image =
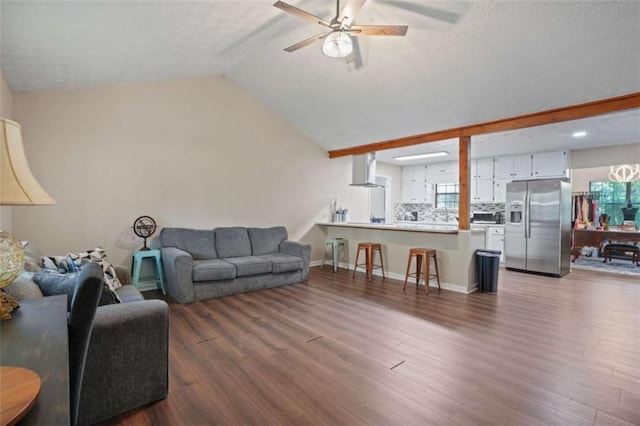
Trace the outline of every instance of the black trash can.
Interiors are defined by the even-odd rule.
[[[495,250],[480,249],[475,251],[476,261],[476,274],[478,286],[480,292],[497,292],[499,267],[501,251]]]

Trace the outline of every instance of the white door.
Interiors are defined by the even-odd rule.
[[[425,165],[417,165],[419,166],[414,166],[414,182],[417,183],[424,183],[426,179],[426,169]]]
[[[402,184],[401,195],[401,202],[404,203],[414,203],[416,202],[415,195],[415,187],[416,185],[412,183],[404,183]]]
[[[532,175],[532,156],[529,154],[525,155],[513,156],[513,178],[530,178]]]
[[[500,179],[496,178],[494,181],[494,202],[498,203],[502,203],[506,202],[506,187],[507,183],[512,181],[512,179],[506,179],[502,178]]]
[[[402,167],[402,184],[409,184],[414,183],[414,172],[415,170],[413,166],[406,166]]]
[[[494,228],[489,228],[487,232],[488,236],[487,237],[487,249],[494,250],[498,250],[501,252],[500,259],[500,263],[504,262],[504,237],[503,233],[496,233]]]
[[[475,202],[494,202],[494,186],[493,179],[475,179],[476,185],[476,190],[475,194],[476,198]],[[473,186],[473,180],[472,182],[472,188]]]
[[[503,179],[513,179],[513,157],[499,157],[495,158],[494,167],[494,173],[496,178]]]
[[[475,169],[476,169],[475,176],[480,179],[492,179],[494,175],[494,158],[480,158],[473,162],[476,164]]]

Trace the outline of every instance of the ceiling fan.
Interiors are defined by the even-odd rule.
[[[334,58],[345,58],[354,50],[354,42],[350,36],[405,36],[409,26],[389,25],[352,25],[353,21],[364,4],[367,0],[350,0],[341,11],[340,6],[340,1],[336,0],[336,14],[332,20],[328,21],[282,1],[277,1],[274,6],[286,12],[311,22],[316,23],[324,27],[324,31],[309,38],[283,49],[288,52],[293,52],[309,45],[318,40],[325,39],[321,50],[325,55]]]

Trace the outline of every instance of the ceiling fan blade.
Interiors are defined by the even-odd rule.
[[[348,32],[350,35],[357,36],[405,36],[407,32],[409,26],[385,25],[353,25]]]
[[[309,38],[288,47],[284,49],[285,51],[290,52],[290,53],[307,46],[311,44],[315,41],[323,38],[328,34],[326,33],[319,33]]]
[[[341,23],[341,28],[349,28],[349,27],[355,18],[366,1],[367,0],[350,0],[342,10],[337,20]]]
[[[291,5],[281,1],[276,1],[273,6],[293,15],[311,22],[316,23],[329,27],[330,23],[323,19],[313,15],[303,10]]]
[[[414,2],[387,0],[380,3],[388,4],[392,6],[425,16],[454,24],[457,23],[460,18],[459,14],[419,4],[415,4]]]
[[[358,38],[356,37],[352,39],[353,50],[346,58],[347,64],[353,64],[356,70],[363,66],[363,62],[361,54],[361,50],[359,44]]]

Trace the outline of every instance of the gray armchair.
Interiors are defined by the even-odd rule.
[[[75,426],[78,422],[79,404],[83,380],[83,376],[93,323],[98,304],[103,288],[103,272],[97,264],[87,264],[83,269],[80,275],[71,300],[71,306],[68,316],[68,332],[70,391],[70,411],[71,425]]]
[[[146,300],[142,301],[103,306],[99,307],[96,313],[85,369],[80,405],[79,424],[93,424],[166,397],[168,393],[168,349],[169,315],[168,305],[160,300]]]

